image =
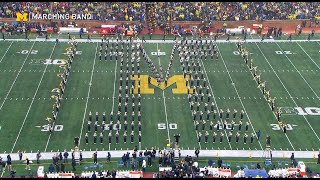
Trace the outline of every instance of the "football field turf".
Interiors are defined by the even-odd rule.
[[[200,123],[198,131],[195,129],[187,94],[173,94],[172,89],[177,88],[178,82],[163,90],[155,86],[149,86],[154,89],[154,94],[141,94],[141,108],[142,142],[138,144],[138,121],[135,119],[134,138],[134,143],[130,143],[131,120],[128,115],[128,143],[124,144],[122,136],[123,132],[123,118],[121,116],[120,143],[116,144],[113,136],[111,145],[107,143],[109,130],[104,131],[104,143],[100,145],[99,136],[102,127],[98,127],[98,143],[93,145],[93,130],[89,134],[89,144],[85,143],[85,134],[87,130],[88,113],[92,111],[93,123],[95,119],[95,113],[99,112],[99,126],[102,121],[102,113],[106,111],[107,123],[110,112],[114,112],[114,120],[118,109],[120,61],[113,60],[99,60],[98,53],[100,42],[78,43],[77,52],[74,59],[53,132],[50,134],[46,128],[47,123],[46,118],[51,117],[54,101],[51,97],[54,93],[53,89],[58,88],[61,78],[56,74],[63,73],[63,68],[56,64],[67,58],[66,54],[66,48],[71,46],[64,42],[9,41],[0,41],[0,139],[1,143],[0,152],[16,152],[21,149],[27,152],[44,151],[54,151],[74,148],[74,136],[80,136],[80,149],[109,150],[131,149],[136,146],[142,149],[154,147],[161,149],[170,143],[175,141],[174,134],[181,134],[179,147],[183,149],[191,149],[198,148],[203,149],[240,150],[260,150],[265,148],[267,134],[271,136],[271,148],[278,150],[319,150],[320,130],[319,124],[320,118],[320,75],[319,42],[262,42],[256,41],[242,44],[249,52],[253,62],[270,92],[271,96],[276,98],[276,106],[281,107],[282,117],[288,126],[286,135],[278,125],[277,119],[263,95],[244,60],[238,51],[235,43],[217,43],[219,56],[218,60],[208,57],[200,61],[213,101],[216,105],[215,109],[223,109],[223,120],[219,120],[219,116],[214,120],[212,114],[203,131]],[[157,68],[161,64],[166,71],[173,46],[173,41],[156,41],[151,43],[144,43],[143,47]],[[208,130],[210,122],[225,121],[225,111],[229,108],[231,112],[227,128],[217,133],[216,143],[212,143],[212,131]],[[174,54],[170,77],[182,75],[178,52]],[[230,125],[234,108],[239,112],[235,120],[235,128],[230,144],[225,136],[230,132]],[[245,111],[239,143],[235,142],[234,134],[238,131],[239,114],[241,110]],[[141,57],[140,65],[141,75],[150,75],[150,69]],[[250,143],[250,134],[259,130],[262,132],[260,141],[254,140],[253,144]],[[245,123],[249,121],[248,142],[244,144]],[[209,138],[208,143],[204,143],[204,132],[209,131]],[[223,142],[219,142],[220,132],[224,133]],[[203,134],[200,144],[198,142],[198,132]],[[131,105],[127,113],[131,116]],[[159,49],[160,55],[155,54]]]

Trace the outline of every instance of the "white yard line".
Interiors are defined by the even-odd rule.
[[[85,108],[84,112],[83,117],[82,125],[79,138],[79,146],[80,148],[82,134],[85,120],[87,110],[89,98],[90,98],[90,94],[92,83],[93,76],[95,67],[96,58],[97,56],[98,44],[97,42],[95,54],[94,61],[92,69],[91,78],[89,84],[88,92],[87,97]]]
[[[295,69],[297,72],[302,78],[312,91],[316,96],[317,97],[319,97],[310,85],[306,80],[301,74],[300,72],[296,67],[285,53],[284,54],[285,56],[291,64]],[[282,52],[284,52],[277,42],[276,43],[276,44]]]
[[[256,45],[267,62],[275,74],[282,85],[287,92],[290,97],[292,97],[292,95],[291,95],[286,87],[283,83],[282,81],[276,72],[271,65],[269,61],[266,57],[265,55],[257,44]],[[305,116],[306,115],[302,115],[309,126],[320,142],[320,139],[310,124]],[[294,99],[292,98],[292,100],[296,106],[297,108],[298,106]]]
[[[218,44],[216,44],[217,48],[218,51],[222,61],[228,73],[230,79],[237,94],[239,100],[245,113],[247,116],[253,131],[256,132],[254,128],[252,123],[251,122],[249,115],[247,112],[241,99],[237,89],[235,83],[234,83],[232,78],[226,65],[222,55],[218,46]],[[263,150],[263,148],[259,140],[258,142],[259,144],[262,150]]]
[[[113,97],[112,106],[112,113],[114,111],[114,107],[115,97],[115,93],[116,89],[115,91],[116,86],[116,82],[117,70],[117,62],[118,62],[116,59],[116,63],[114,71],[114,77],[115,75],[114,80],[113,86],[114,85],[113,89],[114,87],[113,92],[113,96],[112,99]]]
[[[12,45],[14,41],[12,41],[11,44],[10,44],[2,58],[1,57],[0,64],[2,62],[8,51]]]
[[[168,118],[166,104],[165,98],[166,99],[164,92],[164,89],[163,91],[164,106],[165,110],[166,124],[167,133],[168,137],[169,145],[171,142],[170,135],[170,131],[169,133],[170,130],[169,127]],[[160,58],[158,54],[159,67],[161,65]],[[159,50],[158,46],[158,42],[157,45],[157,53],[159,52],[158,49]]]
[[[23,122],[17,137],[15,141],[11,151],[10,153],[12,153],[19,138],[21,132],[23,128],[27,118],[32,106],[36,96],[41,84],[47,68],[48,66],[48,64],[47,64],[43,73],[42,72],[42,76],[39,83],[38,84],[37,88],[33,97],[30,105],[26,115]],[[56,42],[55,44],[50,55],[49,59],[51,59],[52,56],[56,46]]]
[[[295,149],[292,143],[286,133],[285,135],[286,137],[293,150],[295,151]],[[271,110],[273,115],[274,115],[275,119],[277,119],[276,115],[275,114],[272,110],[272,108],[270,104],[268,103],[267,103],[270,109]],[[267,101],[266,97],[264,96],[262,91],[260,88],[260,91],[265,100]],[[253,77],[253,73],[251,71],[251,73]],[[283,130],[283,129],[281,126],[280,128]],[[259,84],[256,82],[255,80],[256,84]]]
[[[318,65],[311,57],[305,50],[298,42],[296,42],[299,46],[310,59],[317,67],[320,71],[320,67]]]
[[[31,47],[22,65],[19,70],[17,75],[14,80],[8,92],[5,97],[3,102],[0,107],[0,111],[1,110],[5,102],[13,87],[16,81],[19,76],[22,69],[23,68],[25,63],[28,58],[35,43],[36,42],[34,42]]]
[[[215,98],[215,96],[213,92],[212,87],[210,83],[210,80],[209,79],[204,65],[202,59],[200,59],[202,66],[204,70],[204,72],[206,76],[208,82],[209,88],[210,86],[210,90],[212,94],[212,95],[217,111],[218,112],[219,112],[219,108]],[[230,142],[228,141],[229,146],[232,151],[232,147]],[[227,138],[228,136],[228,135],[225,129],[224,131]],[[220,120],[223,125],[223,122],[221,118]]]

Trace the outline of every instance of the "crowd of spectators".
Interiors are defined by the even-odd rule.
[[[91,14],[94,19],[103,21],[107,20],[124,21],[144,21],[144,11],[145,3],[141,2],[101,2],[103,3],[97,2],[0,2],[0,18],[12,18],[16,17],[15,12],[24,12],[38,15],[51,13],[52,14]]]
[[[195,178],[199,177],[208,176],[208,172],[207,169],[204,173],[200,172],[200,167],[198,167],[198,163],[197,163],[196,159],[190,156],[188,156],[176,163],[172,160],[170,164],[171,170],[165,170],[158,173],[154,174],[154,177],[159,178]]]
[[[320,2],[157,2],[154,3],[155,9],[155,16],[158,22],[177,21],[199,21],[203,20],[208,21],[229,21],[252,20],[302,19],[310,19],[319,15],[319,8]],[[63,14],[67,13],[72,14],[92,14],[94,19],[101,20],[130,21],[144,21],[145,15],[145,11],[147,3],[143,2],[61,2],[0,2],[0,17],[10,18],[15,17],[15,11],[21,11],[38,14],[49,13],[58,13]]]

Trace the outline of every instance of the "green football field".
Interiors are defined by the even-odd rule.
[[[80,136],[80,148],[84,150],[109,150],[132,149],[135,145],[142,149],[154,147],[163,148],[168,144],[175,141],[174,134],[181,134],[179,147],[183,149],[211,149],[232,150],[243,149],[260,150],[265,148],[266,136],[270,134],[272,149],[281,150],[319,150],[320,137],[320,107],[319,103],[320,85],[320,42],[249,42],[242,44],[249,52],[253,62],[270,92],[271,96],[276,98],[276,106],[282,109],[282,117],[288,126],[286,135],[280,128],[275,115],[264,97],[248,67],[238,51],[235,43],[217,43],[219,56],[217,60],[209,57],[200,61],[202,70],[213,95],[211,99],[216,105],[215,109],[223,109],[223,120],[219,120],[219,116],[214,120],[212,114],[203,131],[200,124],[197,132],[195,129],[187,94],[173,94],[172,89],[178,88],[176,83],[163,90],[155,86],[148,87],[154,89],[154,94],[141,94],[141,105],[142,142],[138,144],[138,122],[136,117],[134,143],[130,143],[131,121],[131,105],[128,109],[128,142],[124,145],[122,135],[124,131],[122,123],[119,133],[120,137],[120,143],[116,145],[114,136],[111,144],[107,143],[109,130],[104,131],[104,143],[100,144],[99,135],[102,130],[98,128],[98,143],[93,145],[93,130],[89,134],[89,145],[85,143],[85,134],[87,130],[88,114],[91,110],[94,124],[95,118],[95,113],[99,112],[99,126],[102,122],[102,113],[106,111],[107,123],[111,112],[117,113],[118,105],[120,61],[110,60],[99,60],[98,54],[100,42],[78,43],[77,52],[74,59],[53,132],[49,133],[46,127],[47,123],[46,118],[51,117],[54,101],[51,97],[53,88],[58,88],[61,79],[57,74],[62,73],[63,69],[55,63],[67,58],[66,50],[68,43],[16,41],[0,41],[0,139],[1,143],[0,152],[16,152],[21,149],[27,152],[43,151],[54,151],[74,148],[74,136]],[[157,68],[161,64],[166,71],[173,46],[172,42],[162,42],[144,43],[143,47]],[[209,128],[210,121],[216,122],[225,120],[225,111],[229,108],[231,112],[227,128],[218,132],[216,143],[212,144],[212,132]],[[182,75],[178,53],[175,53],[169,76]],[[230,144],[225,136],[230,132],[230,125],[234,108],[238,111],[235,121],[235,128]],[[239,113],[242,109],[245,113],[241,130],[239,143],[235,142],[234,134],[238,131]],[[141,75],[150,75],[150,69],[141,57]],[[260,140],[250,143],[250,134],[259,130],[262,132]],[[243,140],[246,122],[250,123],[248,133],[248,142],[244,145]],[[209,131],[209,138],[208,143],[204,143],[204,132]],[[198,144],[198,131],[203,134],[202,141]],[[219,143],[220,132],[224,133],[223,142]],[[159,57],[155,54],[159,50]],[[123,115],[120,122],[123,123]]]

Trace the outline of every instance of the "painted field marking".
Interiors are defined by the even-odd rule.
[[[273,71],[282,85],[286,91],[287,91],[288,95],[292,97],[290,93],[286,87],[283,83],[282,81],[276,72],[273,68],[269,61],[266,57],[264,53],[263,53],[261,49],[257,44],[256,42],[256,45],[263,56]],[[310,124],[305,116],[303,115],[304,118],[307,123],[318,139],[320,142],[320,139]],[[296,106],[297,107],[299,107],[293,98],[292,100]]]

